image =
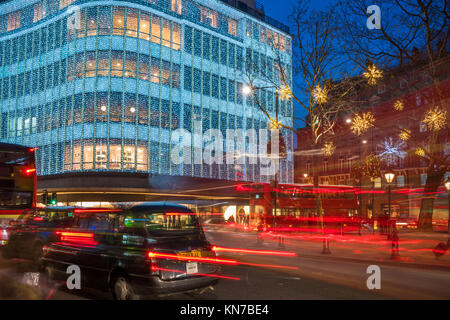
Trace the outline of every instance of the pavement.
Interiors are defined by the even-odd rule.
[[[450,271],[450,248],[437,259],[433,251],[439,243],[447,244],[449,237],[447,233],[435,232],[431,233],[415,232],[398,232],[398,250],[393,254],[392,248],[393,244],[392,240],[387,240],[387,236],[382,234],[363,231],[361,235],[354,233],[339,235],[333,234],[325,236],[315,233],[288,233],[278,234],[270,232],[261,234],[266,248],[273,250],[280,249],[279,242],[279,236],[283,237],[285,249],[296,251],[300,257],[319,257],[330,260],[335,259],[359,262],[376,262],[382,264],[438,269],[445,271]],[[227,227],[207,229],[211,235],[224,233],[242,235],[249,239],[243,244],[253,247],[256,243],[257,232],[249,231],[244,231],[240,228]],[[324,238],[328,239],[331,254],[323,254]]]
[[[252,232],[242,232],[234,230],[223,229],[221,230],[207,230],[206,234],[209,240],[213,245],[230,248],[238,248],[252,250],[278,251],[295,253],[296,257],[290,257],[244,253],[237,250],[233,251],[219,252],[220,257],[232,258],[243,263],[251,263],[255,269],[265,268],[294,277],[299,277],[303,279],[319,280],[326,283],[351,288],[357,292],[375,292],[384,298],[393,299],[450,299],[450,270],[448,262],[448,253],[436,261],[431,250],[440,241],[447,238],[444,234],[404,234],[400,236],[400,254],[403,259],[391,261],[390,256],[390,249],[385,236],[375,235],[348,235],[331,237],[330,248],[332,254],[322,254],[322,237],[316,238],[312,234],[295,235],[285,240],[285,248],[279,248],[277,239],[266,233],[263,244],[256,243],[256,234]],[[368,267],[375,265],[380,268],[381,280],[381,288],[377,290],[369,290],[367,284],[369,276]],[[403,255],[401,249],[405,249]]]

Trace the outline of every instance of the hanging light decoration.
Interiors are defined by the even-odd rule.
[[[374,126],[375,119],[374,115],[370,112],[366,112],[368,113],[364,113],[361,115],[356,115],[352,120],[352,124],[350,128],[354,134],[358,135],[358,137],[362,133],[368,130],[369,128]]]
[[[399,134],[399,138],[404,141],[407,141],[411,136],[411,130],[407,129],[402,129],[400,133]]]
[[[436,131],[438,131],[442,129],[447,125],[446,121],[447,111],[441,109],[441,108],[437,106],[427,111],[427,112],[423,121],[427,126],[429,130]]]
[[[383,77],[383,72],[377,68],[374,64],[372,64],[368,66],[366,72],[363,73],[364,77],[368,80],[368,84],[371,85],[375,85],[377,82],[377,80]]]
[[[394,104],[394,109],[397,111],[402,111],[404,108],[404,103],[400,100],[396,100]]]
[[[314,101],[319,104],[323,104],[327,102],[327,100],[328,90],[324,87],[325,88],[321,88],[318,84],[314,89],[313,94]]]
[[[277,90],[277,91],[279,95],[280,99],[285,100],[287,100],[291,98],[292,97],[292,93],[289,87],[288,86],[284,86],[278,89]]]
[[[416,148],[415,153],[415,154],[421,157],[424,157],[425,155],[425,150],[423,148],[420,147]]]
[[[323,153],[327,156],[331,156],[334,152],[336,148],[336,147],[332,141],[330,141],[325,143],[322,149]]]
[[[398,158],[405,159],[406,153],[404,150],[406,145],[404,141],[394,141],[392,137],[388,137],[383,142],[378,145],[378,149],[382,150],[377,156],[384,161],[389,165],[395,164]]]
[[[281,122],[275,119],[273,119],[268,123],[269,129],[278,129],[282,128],[282,126]]]

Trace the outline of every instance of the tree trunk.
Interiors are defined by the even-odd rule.
[[[444,176],[445,172],[441,171],[435,171],[431,166],[427,172],[426,184],[424,188],[419,217],[418,224],[418,229],[422,231],[433,231],[432,222],[433,214],[434,202],[436,195],[437,190]]]

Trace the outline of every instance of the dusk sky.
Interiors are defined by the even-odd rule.
[[[288,17],[291,13],[293,8],[298,1],[299,0],[256,0],[260,3],[265,7],[265,13],[269,16],[284,23],[289,25],[288,21]],[[311,6],[314,8],[319,9],[324,6],[332,2],[328,0],[323,0],[319,1],[315,0],[311,0]]]

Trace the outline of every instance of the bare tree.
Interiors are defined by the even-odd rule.
[[[416,146],[416,154],[426,162],[427,172],[427,179],[423,195],[434,195],[442,181],[445,174],[449,169],[449,156],[444,154],[442,144],[448,141],[449,133],[448,119],[446,113],[449,107],[447,92],[440,84],[442,80],[441,74],[442,62],[448,57],[449,19],[448,0],[385,0],[381,6],[381,30],[370,30],[360,23],[368,18],[367,9],[374,2],[365,0],[340,0],[340,16],[343,20],[345,46],[351,59],[356,63],[362,65],[370,60],[387,69],[393,69],[392,76],[401,76],[405,71],[405,66],[417,66],[425,65],[432,83],[424,98],[432,108],[421,115],[417,121],[426,121],[429,128],[427,137]],[[431,230],[434,201],[435,196],[426,196],[422,198],[419,220],[419,228],[423,230]],[[433,118],[437,119],[436,115],[440,116],[441,125],[437,127],[433,125]],[[408,134],[407,130],[404,135]]]

